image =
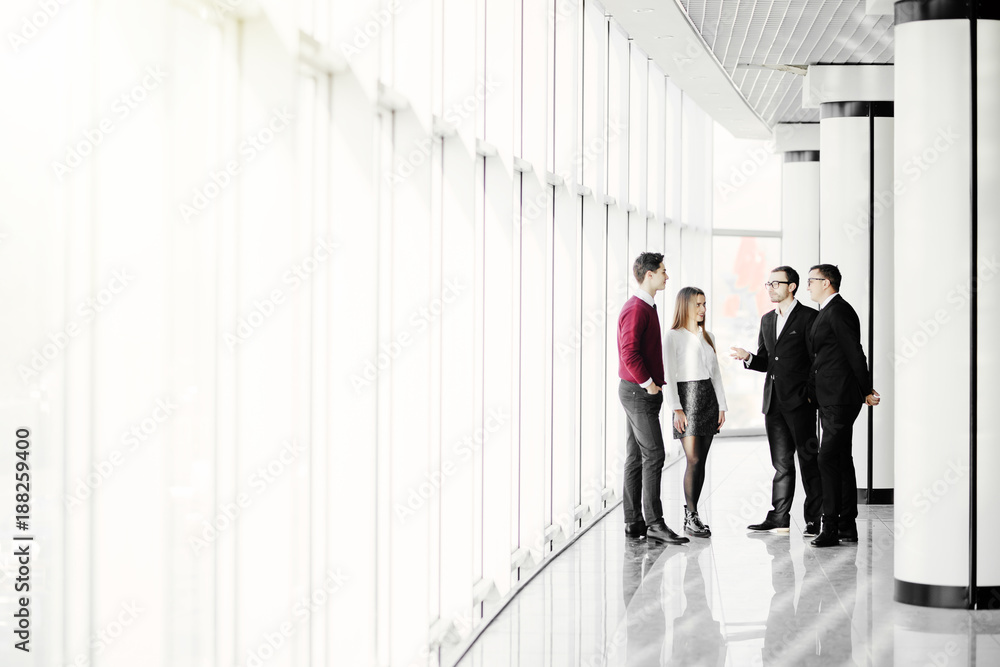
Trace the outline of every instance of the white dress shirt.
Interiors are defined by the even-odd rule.
[[[839,292],[835,292],[829,296],[821,303],[820,302],[819,309],[821,310],[826,306],[828,305],[831,300],[835,297],[839,295]]]
[[[782,314],[779,307],[775,309],[776,314],[775,337],[775,341],[779,337],[792,311],[797,305],[798,301],[794,298],[784,314]],[[753,353],[747,353],[749,354],[748,358],[744,361],[745,368],[748,368],[753,359]]]
[[[720,411],[728,411],[717,355],[701,333],[695,334],[685,328],[669,330],[665,336],[664,351],[664,360],[666,383],[669,387],[667,391],[667,401],[671,410],[682,409],[676,383],[708,379],[711,380],[716,393]],[[709,333],[713,344],[716,339]]]
[[[776,339],[779,337],[790,314],[797,304],[797,300],[793,299],[791,303],[784,313],[783,315],[780,310],[780,307],[775,310],[777,311],[776,318]]]

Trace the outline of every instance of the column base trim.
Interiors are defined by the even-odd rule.
[[[894,600],[902,603],[925,607],[960,609],[966,609],[968,605],[968,588],[964,586],[948,586],[920,584],[894,579]]]
[[[841,101],[839,102],[824,102],[820,105],[821,113],[821,120],[846,117],[894,117],[894,101]]]
[[[819,150],[801,150],[797,151],[786,151],[784,154],[784,162],[815,162],[820,160],[820,154]]]
[[[982,610],[995,610],[1000,609],[1000,586],[981,586],[977,588],[977,609]]]
[[[870,495],[867,489],[857,489],[857,500],[858,504],[873,505],[894,505],[894,488],[871,489]]]

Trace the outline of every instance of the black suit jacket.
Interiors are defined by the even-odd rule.
[[[810,378],[810,388],[819,406],[842,405],[855,405],[862,402],[872,390],[871,376],[860,340],[860,323],[856,311],[837,293],[818,314],[807,337],[807,342],[812,359]]]
[[[766,373],[763,396],[763,411],[766,415],[775,402],[778,409],[787,411],[794,409],[807,402],[808,383],[811,358],[806,345],[807,335],[818,312],[798,302],[789,315],[780,336],[775,336],[777,316],[777,309],[762,315],[758,340],[758,350],[747,365],[750,369]]]

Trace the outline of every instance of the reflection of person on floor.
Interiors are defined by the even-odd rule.
[[[788,550],[788,538],[767,539],[768,550],[772,555],[772,584],[776,590],[769,611],[762,653],[764,667],[783,667],[787,665],[856,665],[852,653],[852,622],[857,594],[857,569],[854,552],[822,552],[825,556],[817,558],[814,551],[807,551],[804,558],[805,573],[796,608],[792,610],[794,575]]]
[[[771,535],[764,533],[751,533],[749,537],[765,543],[767,551],[771,558],[771,580],[774,591],[770,603],[764,634],[764,645],[762,651],[762,663],[765,667],[792,664],[782,654],[793,641],[795,633],[795,610],[794,606],[795,590],[795,577],[789,550],[790,546],[789,538],[785,535]]]
[[[852,654],[852,624],[857,594],[857,567],[855,563],[856,553],[851,551],[823,552],[830,555],[819,558],[811,557],[813,552],[807,552],[804,559],[805,577],[796,614],[798,629],[814,647],[814,651],[804,657],[803,665],[855,665]],[[806,586],[811,580],[812,586]]]
[[[625,630],[625,665],[639,667],[659,663],[663,645],[665,623],[661,593],[661,587],[664,563],[657,563],[667,544],[654,541],[626,540],[623,571],[623,596],[626,609]],[[615,646],[620,646],[621,637],[617,633],[607,654],[610,660]],[[610,664],[622,664],[617,660]]]
[[[707,543],[698,541],[692,543],[684,554],[685,561],[684,584],[685,607],[682,614],[673,621],[673,639],[670,660],[665,664],[681,666],[723,666],[726,662],[727,649],[725,639],[721,631],[720,623],[713,618],[706,594],[706,583],[700,557]]]

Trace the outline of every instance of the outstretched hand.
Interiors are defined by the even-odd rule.
[[[732,352],[731,352],[730,356],[735,359],[742,361],[747,361],[750,357],[750,353],[746,350],[742,348],[736,347],[731,347]]]

